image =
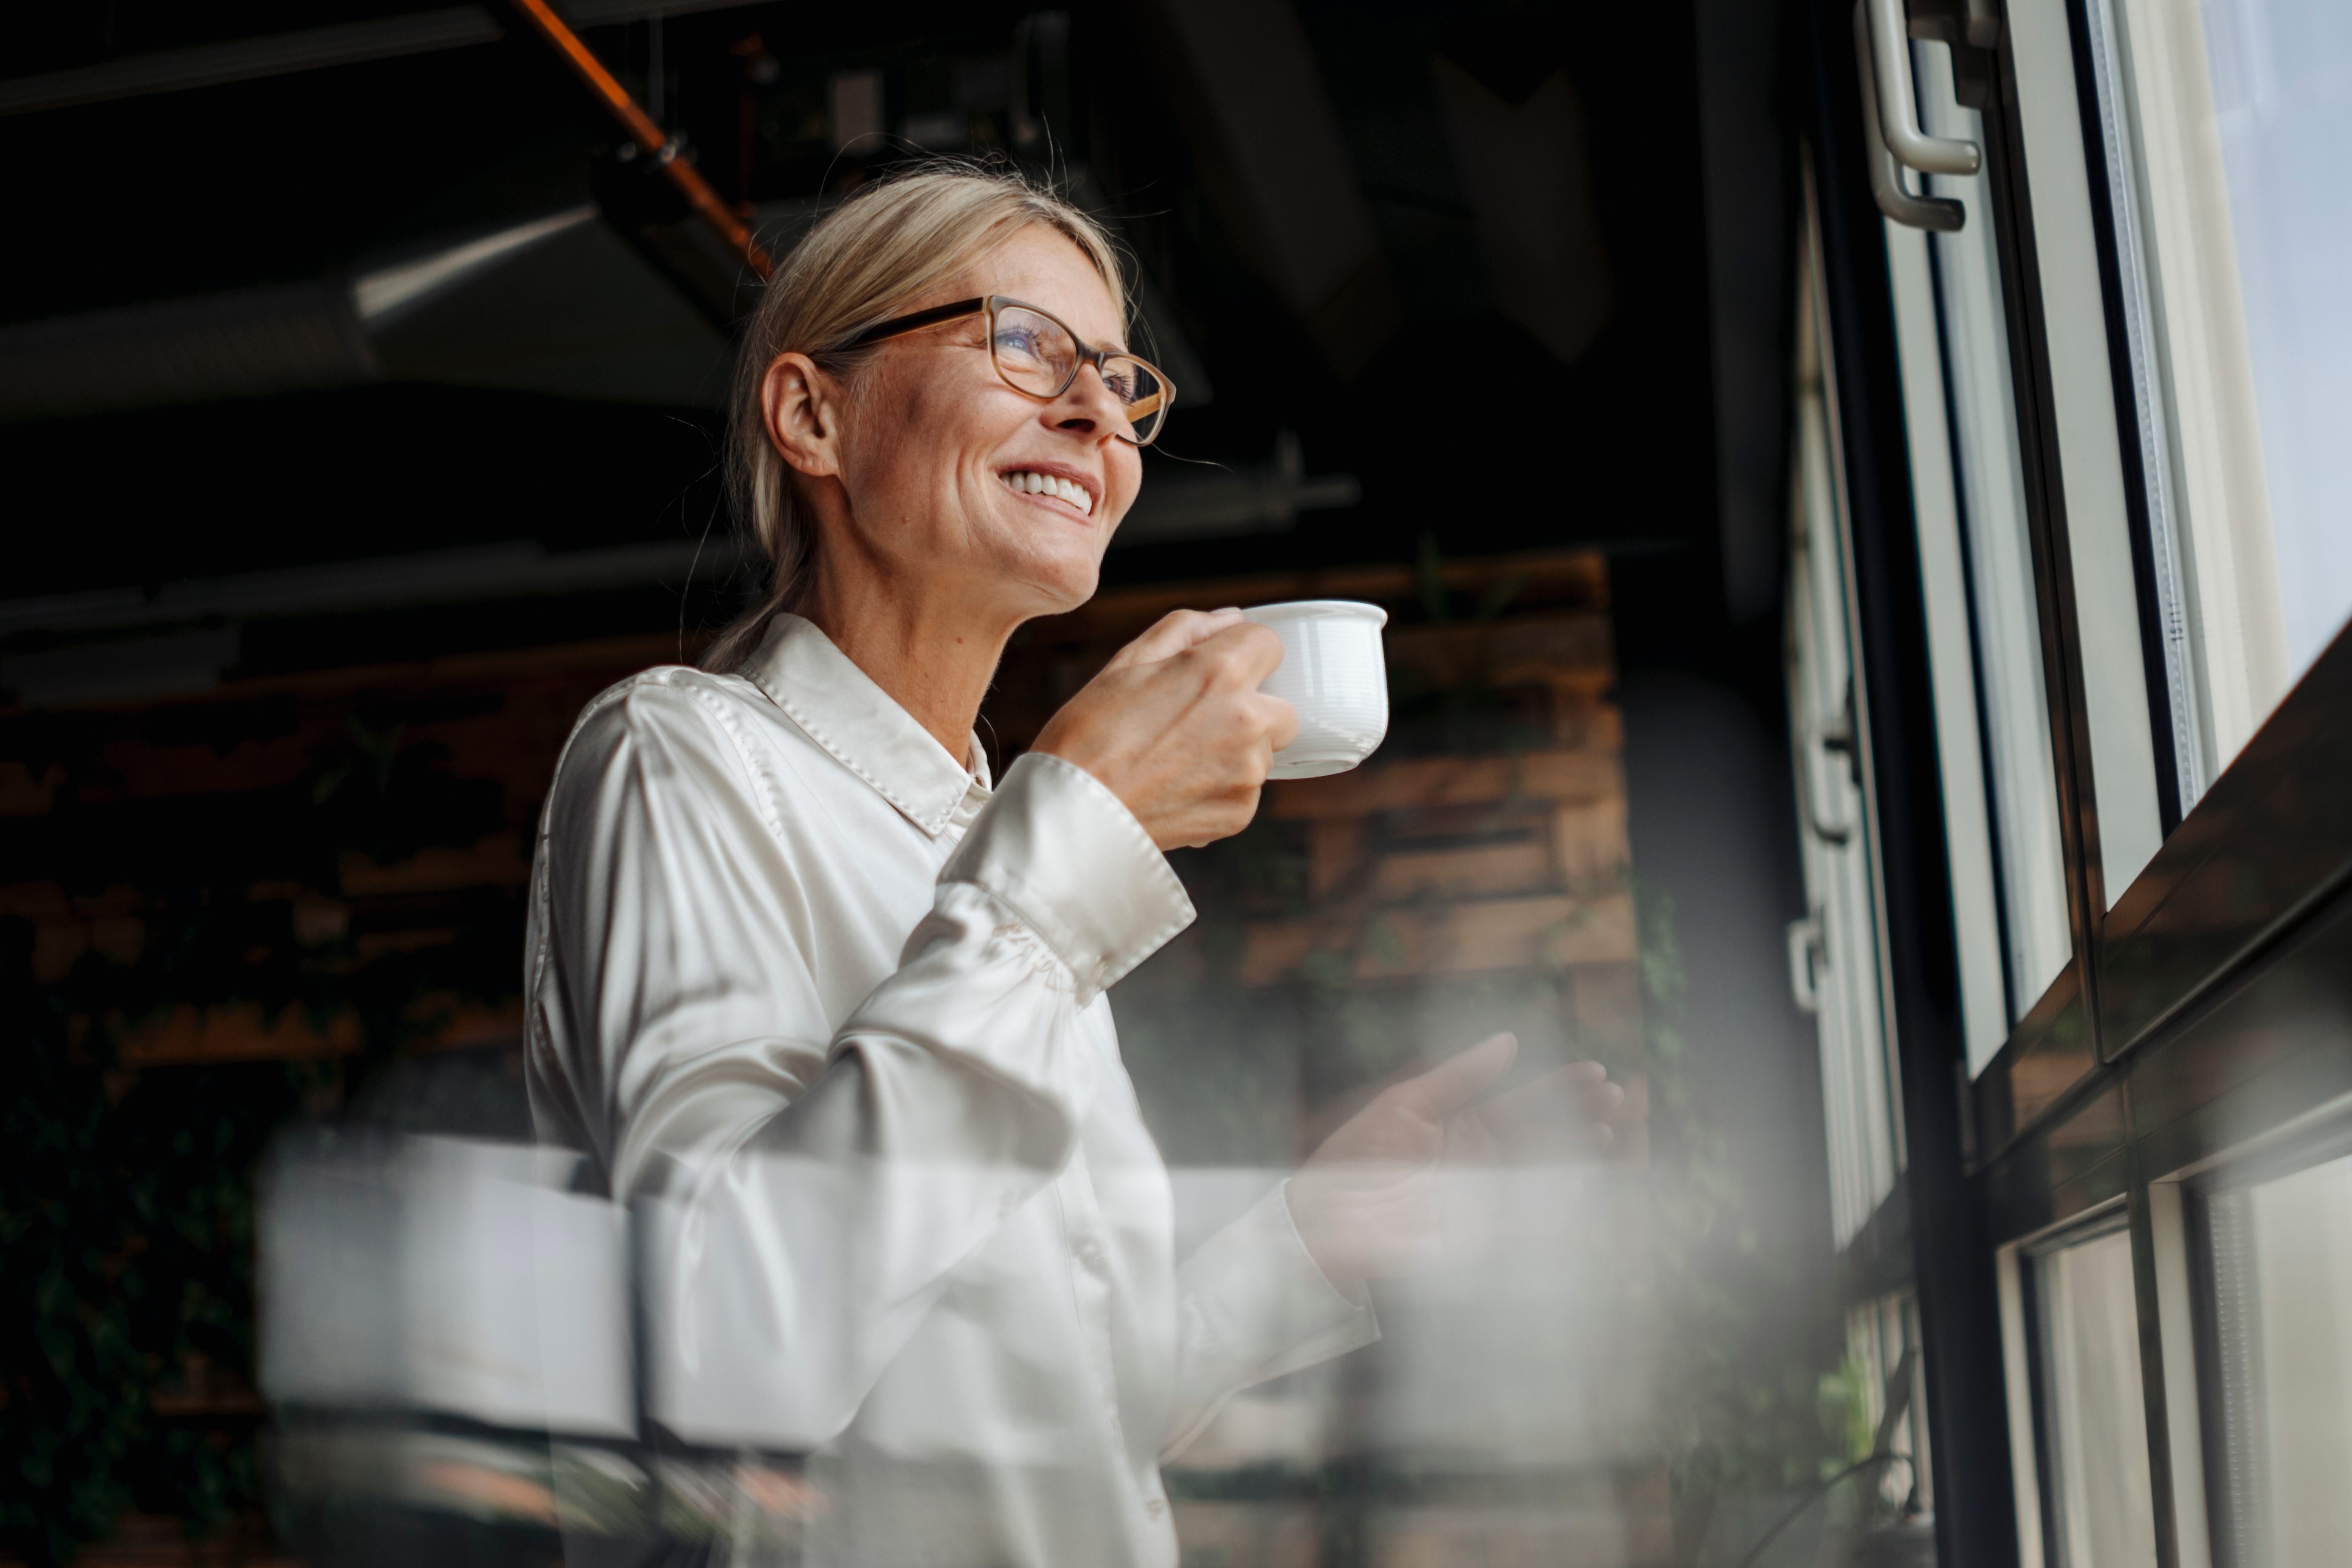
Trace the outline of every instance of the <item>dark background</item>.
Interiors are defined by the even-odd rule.
[[[1289,13],[1308,71],[1244,94],[1255,117],[1233,120],[1232,61],[1181,39],[1245,35],[1253,6],[1075,5],[1057,57],[1022,7],[750,5],[668,16],[656,83],[647,21],[583,25],[588,43],[688,141],[713,187],[792,231],[791,215],[911,153],[907,121],[967,101],[964,148],[1042,168],[1113,219],[1213,396],[1180,403],[1146,487],[1193,478],[1192,459],[1255,472],[1293,432],[1309,475],[1352,475],[1361,499],[1261,532],[1190,536],[1113,549],[1106,587],[1323,566],[1601,548],[1609,559],[1636,871],[1678,911],[1695,1093],[1717,1107],[1728,1160],[1755,1203],[1750,1247],[1795,1264],[1828,1254],[1813,1041],[1787,1002],[1780,926],[1801,912],[1786,784],[1779,597],[1794,163],[1777,7],[1761,0],[1635,6],[1301,2]],[[0,58],[12,243],[0,248],[0,468],[8,532],[0,615],[0,755],[31,783],[0,828],[0,886],[161,877],[199,912],[214,890],[367,843],[428,845],[531,816],[532,795],[474,801],[370,773],[403,727],[452,721],[448,711],[383,702],[320,741],[310,773],[233,810],[109,811],[76,769],[121,736],[175,722],[140,704],[165,692],[604,639],[694,639],[729,616],[751,585],[741,572],[659,569],[579,592],[451,590],[306,604],[299,570],[522,542],[557,556],[728,538],[718,480],[728,305],[646,267],[592,289],[563,240],[378,336],[368,369],[328,353],[242,384],[161,359],[205,311],[274,321],[393,260],[594,200],[596,232],[640,245],[674,215],[609,161],[614,127],[538,38],[492,7],[496,40],[167,91],[121,92],[124,62],[404,14],[391,5],[49,6],[15,21]],[[43,1160],[112,1160],[168,1189],[236,1183],[309,1081],[269,1066],[105,1079],[136,1131],[71,1133]],[[1299,147],[1334,146],[1372,244],[1344,284],[1317,300],[1285,286],[1284,237],[1251,197]],[[1522,157],[1574,185],[1580,228],[1517,258],[1599,323],[1565,352],[1524,324],[1478,203]],[[483,336],[561,333],[614,300],[710,363],[698,397],[679,397],[680,376],[608,353],[594,385]],[[1570,139],[1483,154],[1450,132],[1440,80],[1453,70],[1509,110],[1566,84]],[[11,980],[16,1121],[37,1133],[75,1053],[54,997]],[[292,585],[263,609],[79,617],[66,595],[134,593],[167,606],[187,581],[292,571]],[[411,984],[487,991],[521,919],[515,890],[432,915],[479,937],[464,963]],[[824,129],[830,77],[880,68],[889,137],[836,153]],[[1759,1331],[1828,1366],[1840,1355],[1825,1284],[1759,1309]],[[299,720],[264,702],[160,742],[212,749],[293,735]],[[268,937],[190,916],[181,978],[226,971]],[[141,1473],[146,1498],[240,1485],[181,1455]],[[65,1204],[105,1202],[52,1167],[11,1185]],[[311,838],[270,830],[304,799],[342,814]],[[217,1359],[235,1360],[236,1269],[224,1265]],[[998,86],[1017,38],[1033,52],[1026,103]],[[63,1539],[17,1506],[5,1523],[37,1552]],[[176,1113],[217,1102],[184,1150]],[[92,699],[82,668],[129,670]]]

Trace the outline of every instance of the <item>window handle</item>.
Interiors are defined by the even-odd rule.
[[[1966,213],[1962,204],[1954,199],[1915,195],[1905,187],[1901,168],[1883,134],[1867,7],[1884,0],[1857,0],[1853,17],[1861,65],[1860,79],[1866,160],[1874,197],[1881,211],[1893,221],[1916,228],[1938,232],[1957,232],[1964,226]],[[1900,76],[1907,103],[1910,78],[1906,68]],[[1968,148],[1973,171],[1976,149],[1972,143],[1949,143]]]
[[[1919,126],[1907,45],[1909,27],[1903,0],[1863,0],[1868,18],[1864,76],[1866,84],[1874,77],[1878,110],[1874,117],[1888,149],[1898,163],[1921,172],[1954,175],[1974,175],[1982,163],[1979,147],[1972,142],[1930,137]]]
[[[1823,953],[1821,913],[1817,910],[1806,917],[1788,923],[1786,936],[1792,999],[1799,1011],[1815,1015],[1821,1006],[1816,968]]]
[[[1815,750],[1847,756],[1849,769],[1853,768],[1853,731],[1851,718],[1842,714],[1806,728],[1806,741],[1797,759],[1798,805],[1805,826],[1818,841],[1830,847],[1844,847],[1853,838],[1853,825],[1824,821],[1816,803],[1814,779]]]

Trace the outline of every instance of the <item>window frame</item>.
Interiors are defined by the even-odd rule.
[[[1820,197],[1828,337],[1842,394],[1833,408],[1850,509],[1874,797],[1879,805],[1893,1020],[1909,1163],[1903,1181],[1844,1259],[1850,1278],[1902,1258],[1920,1294],[1941,1560],[1987,1565],[2039,1560],[2016,1527],[2030,1510],[2040,1531],[2032,1425],[2017,1428],[2002,1328],[2021,1278],[2018,1245],[2119,1211],[2132,1237],[2158,1557],[2169,1568],[2209,1568],[2210,1532],[2194,1327],[2195,1174],[2304,1120],[2315,1105],[2352,1106],[2352,1043],[2336,1026],[2352,1009],[2352,808],[2331,781],[2352,780],[2352,636],[2340,635],[2186,812],[2158,810],[2161,842],[2110,901],[2105,884],[2045,311],[2012,47],[1996,47],[1985,129],[1987,209],[1994,211],[2044,651],[2074,943],[2074,959],[1974,1081],[1966,1077],[1956,972],[1948,834],[1937,777],[1932,694],[1883,223],[1866,183],[1851,3],[1809,0],[1802,34],[1812,89],[1807,153]],[[2146,490],[2133,469],[2138,433],[2085,0],[2063,0],[2092,231],[2098,243],[2106,373],[2133,549],[2142,670],[2158,677]],[[2174,772],[2168,686],[2146,684],[2157,787]]]

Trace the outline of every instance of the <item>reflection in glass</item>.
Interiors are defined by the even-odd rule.
[[[2156,1563],[2152,1496],[2129,1233],[2116,1229],[2095,1239],[2051,1252],[2038,1260],[2044,1352],[2044,1464],[2053,1482],[2053,1528],[2060,1568],[2148,1568]]]
[[[2210,1201],[2215,1343],[2221,1391],[2221,1462],[2211,1473],[2215,1497],[2238,1568],[2309,1568],[2341,1563],[2352,1531],[2352,1159],[2339,1159],[2280,1178],[2221,1193]]]
[[[2093,43],[2113,194],[2160,600],[2165,600],[2183,809],[2228,763],[2352,612],[2352,538],[2336,459],[2352,411],[2352,305],[2336,277],[2352,229],[2352,188],[2340,177],[2338,152],[2352,132],[2352,13],[2333,0],[2114,0],[2094,7]]]
[[[1928,179],[1930,194],[1961,201],[1969,216],[1959,233],[1928,237],[1941,341],[1988,781],[1994,827],[2012,1023],[2041,997],[2072,955],[2047,689],[1994,226],[1983,176]],[[1981,117],[1955,99],[1948,48],[1939,43],[1914,45],[1921,112],[1932,134],[1983,142]]]

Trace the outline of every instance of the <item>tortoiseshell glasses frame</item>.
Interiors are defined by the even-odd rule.
[[[1083,369],[1091,364],[1127,413],[1129,428],[1117,438],[1139,447],[1150,445],[1161,431],[1177,393],[1173,383],[1156,366],[1129,353],[1093,347],[1051,311],[1008,297],[992,295],[958,301],[886,321],[856,333],[845,347],[855,348],[950,321],[984,313],[988,319],[987,342],[992,364],[1003,381],[1023,394],[1048,402],[1064,395]]]

